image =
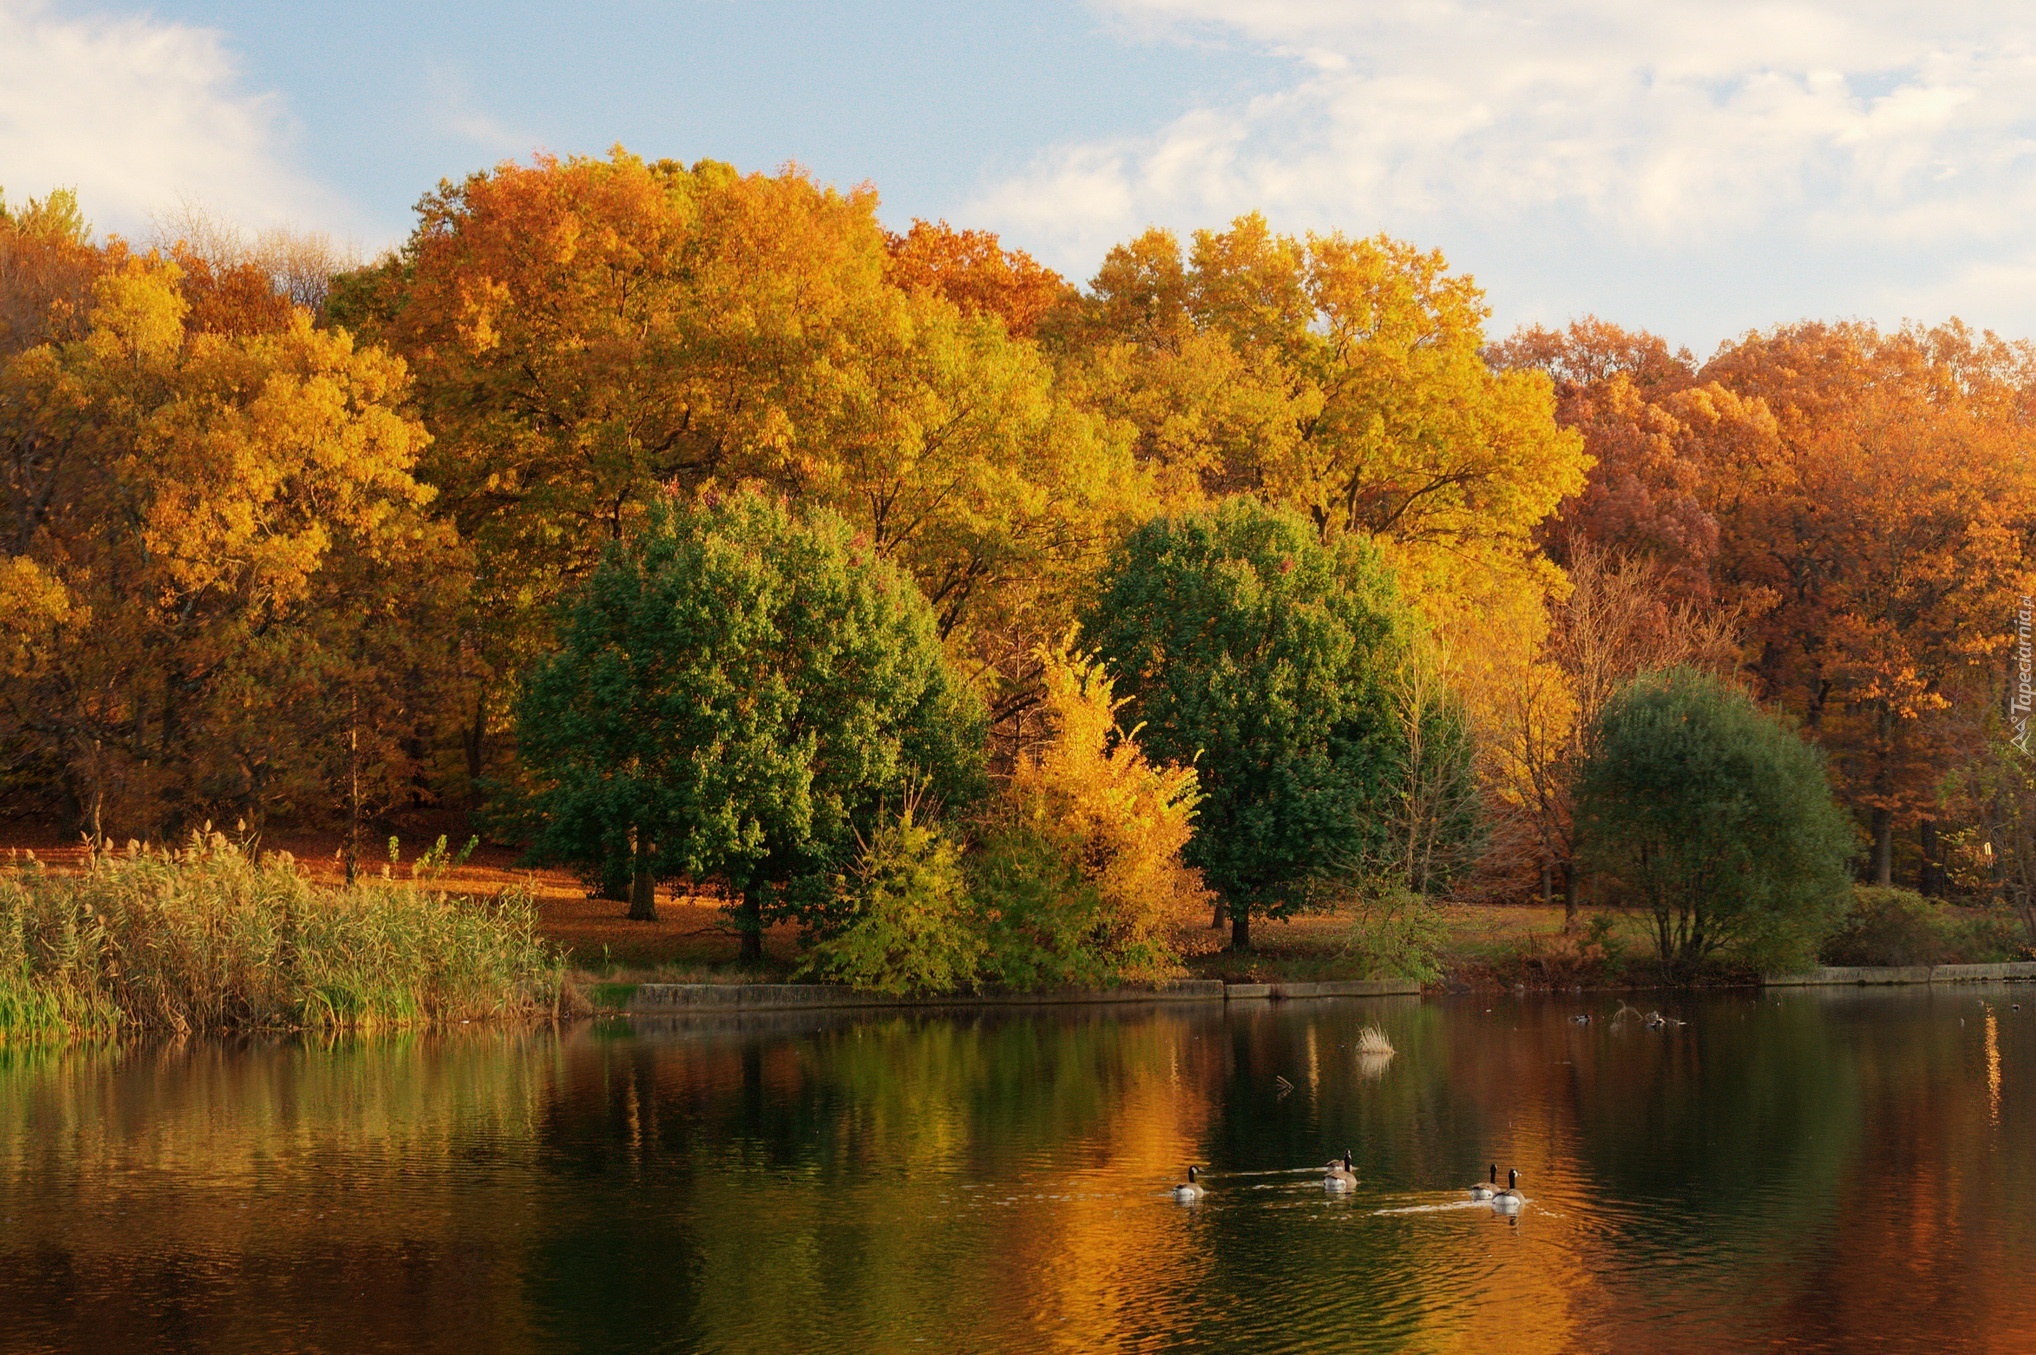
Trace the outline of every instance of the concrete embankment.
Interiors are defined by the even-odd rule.
[[[913,997],[895,997],[828,985],[783,984],[637,984],[622,1006],[630,1014],[658,1015],[713,1014],[742,1011],[892,1008],[1024,1007],[1049,1005],[1208,1002],[1419,995],[1418,983],[1395,980],[1228,984],[1215,980],[1188,980],[1159,989],[1076,990],[1042,993],[1000,993]]]
[[[1764,982],[1769,987],[1830,986],[1850,985],[1869,986],[2036,980],[2036,962],[2013,962],[2009,963],[1887,967],[1827,967],[1797,975],[1767,977]]]

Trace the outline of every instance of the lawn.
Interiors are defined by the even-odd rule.
[[[530,888],[538,903],[542,930],[584,978],[603,982],[783,980],[798,962],[798,931],[787,924],[767,933],[764,967],[754,972],[736,966],[738,940],[716,898],[660,889],[657,922],[631,921],[622,902],[587,897],[585,885],[569,871],[520,868],[514,848],[482,846],[466,861],[438,877],[447,892],[486,896],[520,884]],[[1607,981],[1600,953],[1584,954],[1583,936],[1563,934],[1561,909],[1519,905],[1457,904],[1445,908],[1450,938],[1442,959],[1448,981],[1556,986]],[[1233,981],[1308,980],[1361,977],[1348,951],[1349,913],[1310,913],[1280,922],[1254,921],[1254,950],[1241,956],[1227,950],[1228,928],[1211,929],[1206,911],[1175,919],[1175,940],[1192,977]],[[291,834],[264,839],[264,849],[291,851],[317,882],[337,882],[344,874],[335,834]],[[80,842],[18,825],[0,839],[0,862],[28,850],[53,868],[74,867],[84,854]],[[387,839],[363,845],[361,870],[408,879],[434,835],[402,840],[395,864],[387,860]],[[1629,956],[1645,955],[1651,940],[1638,919],[1615,918],[1612,935]]]

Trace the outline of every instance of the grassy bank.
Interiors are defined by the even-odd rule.
[[[286,853],[258,856],[214,834],[175,851],[146,850],[92,855],[77,871],[48,871],[32,859],[0,873],[0,1042],[106,1037],[124,1033],[371,1029],[556,1013],[563,996],[564,963],[539,931],[537,908],[527,892],[509,891],[492,900],[462,899],[431,888],[428,881],[371,881],[351,887],[313,884]]]

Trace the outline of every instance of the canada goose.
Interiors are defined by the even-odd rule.
[[[1176,1185],[1173,1189],[1173,1200],[1183,1203],[1193,1203],[1199,1201],[1206,1193],[1204,1188],[1197,1183],[1198,1167],[1190,1165],[1187,1170],[1188,1179],[1186,1183]]]
[[[1332,1191],[1342,1191],[1352,1189],[1356,1183],[1353,1160],[1351,1152],[1347,1149],[1341,1161],[1333,1159],[1328,1163],[1323,1183],[1325,1188]]]
[[[1470,1198],[1475,1201],[1490,1201],[1497,1192],[1496,1181],[1497,1164],[1493,1163],[1489,1169],[1489,1182],[1475,1184],[1469,1191]]]
[[[1526,1200],[1517,1189],[1519,1174],[1516,1169],[1509,1169],[1508,1187],[1495,1193],[1491,1201],[1493,1207],[1503,1212],[1517,1211]]]

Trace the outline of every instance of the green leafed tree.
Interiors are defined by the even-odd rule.
[[[1282,918],[1380,855],[1405,761],[1406,741],[1390,685],[1405,656],[1409,620],[1373,547],[1353,535],[1325,544],[1302,515],[1239,499],[1214,512],[1155,520],[1134,534],[1118,557],[1084,626],[1142,728],[1138,741],[1151,757],[1197,768],[1202,797],[1185,860],[1200,869],[1228,907],[1234,948],[1248,949],[1252,916]]]
[[[1709,675],[1680,668],[1638,679],[1615,695],[1601,718],[1597,743],[1580,779],[1578,804],[1582,863],[1613,901],[1651,914],[1663,964],[1684,974],[1728,946],[1749,962],[1772,968],[1805,962],[1835,919],[1848,890],[1847,865],[1855,847],[1849,821],[1833,800],[1821,756],[1740,692]]]
[[[746,492],[725,500],[655,501],[641,529],[612,547],[562,613],[559,648],[533,667],[518,707],[518,739],[534,779],[534,855],[607,875],[627,861],[632,917],[653,918],[655,881],[680,877],[721,882],[734,894],[745,960],[760,959],[763,926],[826,894],[825,877],[852,859],[858,831],[870,836],[881,808],[921,786],[952,809],[979,793],[985,720],[980,702],[950,668],[925,599],[911,579],[830,514],[799,521],[780,503]]]

